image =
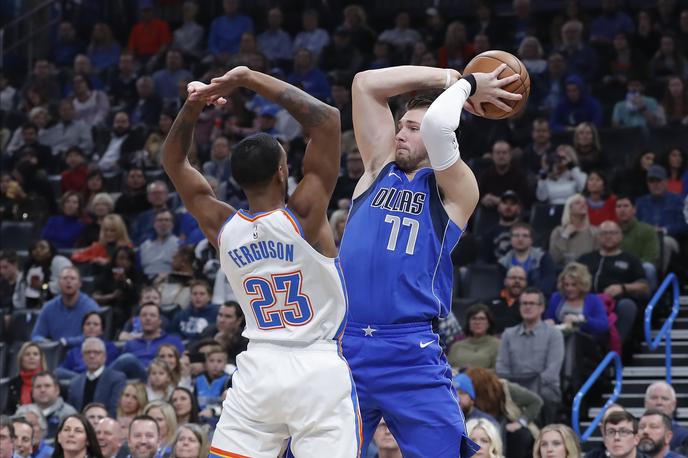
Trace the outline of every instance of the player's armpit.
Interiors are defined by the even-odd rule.
[[[193,102],[187,101],[182,108],[176,118],[163,146],[162,153],[162,166],[169,177],[187,209],[198,222],[200,227],[208,239],[210,243],[216,246],[218,233],[222,225],[235,211],[231,206],[217,199],[210,185],[200,172],[191,166],[187,158],[187,154],[191,146],[194,128],[199,115],[204,106],[204,102]]]
[[[443,203],[446,211],[452,221],[458,225],[461,229],[465,229],[469,220],[477,205],[479,198],[479,190],[476,178],[473,172],[463,160],[459,160],[445,170],[434,172],[439,186],[444,196]]]

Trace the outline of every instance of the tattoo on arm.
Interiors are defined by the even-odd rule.
[[[277,96],[276,101],[282,106],[290,112],[299,123],[308,128],[318,126],[328,119],[327,105],[315,98],[300,90],[293,88],[288,88]]]
[[[203,105],[197,106],[187,102],[183,106],[174,122],[172,127],[169,132],[166,141],[171,148],[165,148],[166,152],[174,156],[173,159],[180,159],[185,158],[191,146],[195,125],[199,115],[203,108]]]

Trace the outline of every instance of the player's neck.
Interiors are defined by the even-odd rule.
[[[253,214],[271,211],[276,209],[285,208],[285,203],[283,195],[272,195],[269,193],[248,195],[247,193],[249,208],[249,213]]]

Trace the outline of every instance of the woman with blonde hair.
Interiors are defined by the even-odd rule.
[[[193,423],[187,423],[179,427],[174,439],[172,447],[171,458],[204,458],[208,456],[209,448],[208,435],[201,426]]]
[[[339,247],[343,236],[344,231],[348,216],[348,211],[343,209],[338,209],[333,212],[329,219],[329,223],[333,233],[336,246]]]
[[[129,237],[127,229],[122,217],[117,214],[107,214],[103,219],[100,230],[99,239],[88,247],[77,251],[72,256],[72,262],[79,263],[91,262],[96,264],[103,265],[110,263],[113,258],[114,252],[120,246],[133,247],[132,243]]]
[[[121,395],[117,405],[117,420],[123,431],[128,431],[129,425],[134,417],[141,414],[148,402],[146,389],[146,385],[139,381],[133,381],[127,383]]]
[[[99,239],[101,226],[105,217],[114,212],[114,201],[108,193],[104,192],[98,192],[91,197],[86,206],[86,218],[88,222],[80,240],[80,246],[88,246]]]
[[[540,172],[536,190],[537,199],[542,202],[559,205],[564,204],[569,197],[576,193],[582,192],[588,175],[582,171],[578,164],[578,157],[573,147],[569,145],[559,145],[553,153],[547,156],[543,156],[542,167]]]
[[[33,377],[38,373],[47,369],[47,364],[45,356],[38,344],[34,342],[26,342],[22,344],[17,353],[17,361],[18,375],[13,378],[9,381],[6,406],[9,413],[13,413],[20,405],[32,404],[31,394]]]
[[[502,448],[502,439],[495,425],[490,421],[483,418],[469,420],[466,424],[466,428],[469,438],[475,442],[480,446],[480,450],[473,456],[477,458],[503,458]]]
[[[597,230],[590,225],[587,201],[583,195],[576,193],[569,197],[565,202],[560,225],[554,228],[550,236],[549,252],[555,264],[560,267],[598,248],[597,237]]]
[[[526,67],[531,78],[536,78],[542,74],[547,70],[547,61],[543,58],[544,52],[542,45],[537,37],[530,35],[523,38],[517,52],[518,56]]]
[[[581,446],[575,433],[570,427],[562,424],[551,424],[543,427],[535,442],[533,453],[533,458],[580,458],[582,454]]]
[[[543,404],[542,400],[537,394],[499,377],[488,369],[473,367],[463,372],[471,378],[475,391],[475,405],[481,410],[491,415],[500,423],[504,448],[504,455],[510,458],[530,458],[534,439],[540,433],[534,422],[539,415]]]
[[[156,400],[147,404],[143,411],[143,415],[148,415],[154,419],[158,425],[160,438],[160,451],[162,457],[167,457],[171,454],[174,440],[178,426],[175,409],[169,403],[162,400]]]

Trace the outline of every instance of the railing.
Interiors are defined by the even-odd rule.
[[[669,273],[655,293],[649,303],[645,311],[644,322],[644,326],[645,338],[649,348],[652,351],[657,350],[663,338],[665,341],[665,354],[666,382],[671,385],[671,331],[675,320],[679,312],[680,301],[679,300],[679,285],[675,274]],[[657,303],[661,298],[670,284],[673,288],[673,301],[671,314],[668,317],[654,339],[652,339],[651,332],[651,322],[654,309]]]
[[[577,435],[580,437],[581,442],[586,442],[601,421],[607,408],[617,400],[621,393],[623,369],[620,356],[615,352],[609,352],[584,384],[580,389],[574,398],[572,408],[572,426]],[[613,393],[589,426],[582,435],[580,432],[580,409],[582,401],[586,394],[611,362],[613,360],[615,364],[616,382]]]

